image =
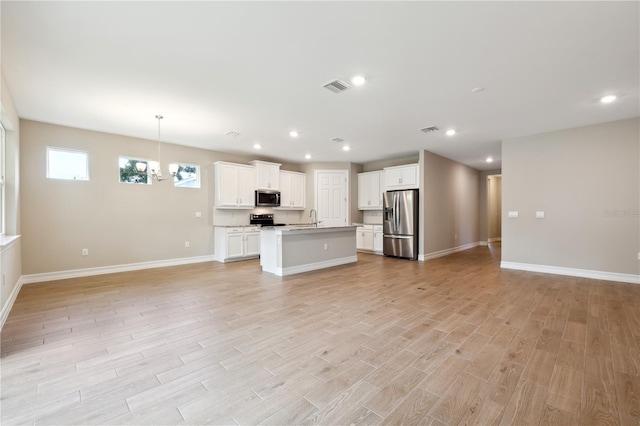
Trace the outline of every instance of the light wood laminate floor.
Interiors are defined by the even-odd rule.
[[[3,425],[23,424],[275,424],[433,424],[502,424],[515,425],[562,424],[640,424],[640,286],[635,285],[499,269],[500,246],[476,248],[427,262],[413,262],[360,253],[358,263],[282,278],[260,272],[258,260],[228,264],[208,263],[24,285],[2,331],[1,388],[1,419]]]

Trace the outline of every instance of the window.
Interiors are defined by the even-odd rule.
[[[119,180],[121,183],[144,184],[151,184],[151,180],[148,174],[148,166],[149,160],[129,157],[119,156]],[[138,171],[137,164],[144,164],[144,171],[140,172]]]
[[[0,235],[3,235],[5,232],[5,131],[4,127],[0,123]]]
[[[178,172],[174,178],[174,186],[179,187],[196,188],[200,188],[200,168],[198,165],[184,164],[179,164]]]
[[[89,180],[88,153],[83,151],[51,147],[47,147],[47,178],[53,179],[76,180]]]

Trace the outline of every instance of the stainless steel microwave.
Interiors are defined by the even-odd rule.
[[[281,196],[280,191],[274,190],[255,190],[255,207],[279,207],[280,205]]]

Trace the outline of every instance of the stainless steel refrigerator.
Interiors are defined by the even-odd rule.
[[[383,194],[383,252],[385,256],[389,256],[405,258],[417,260],[418,254],[418,189],[410,190],[388,191]]]

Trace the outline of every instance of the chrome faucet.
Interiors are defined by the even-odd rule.
[[[317,212],[315,209],[311,209],[309,215],[311,219],[312,217],[312,222],[315,228],[318,224],[317,221]]]

